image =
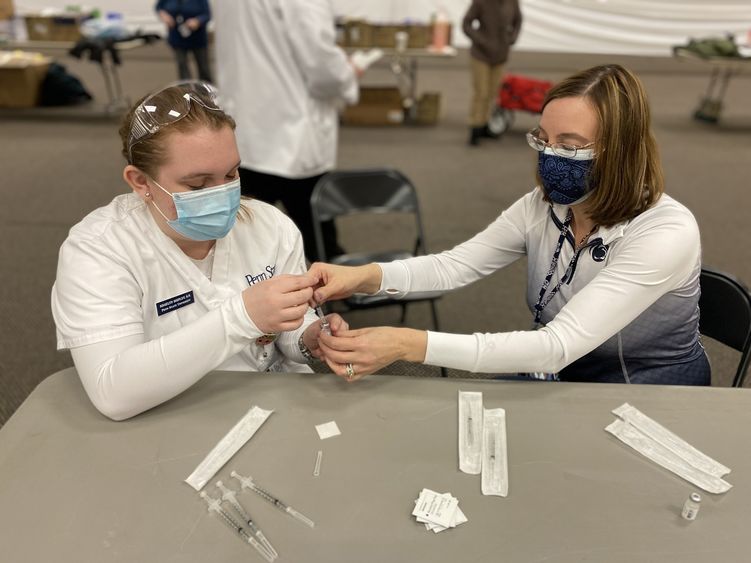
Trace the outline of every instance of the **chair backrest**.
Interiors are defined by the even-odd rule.
[[[414,215],[417,232],[417,244],[416,253],[426,254],[420,210],[416,190],[408,178],[398,171],[390,168],[368,169],[331,172],[322,177],[316,185],[311,196],[311,210],[318,254],[322,259],[327,258],[324,247],[320,223],[337,217],[359,213],[409,213]]]
[[[741,352],[741,358],[733,383],[734,388],[742,386],[751,357],[751,295],[744,284],[730,275],[704,266],[701,271],[701,295],[699,303],[700,313],[700,332],[705,335]]]

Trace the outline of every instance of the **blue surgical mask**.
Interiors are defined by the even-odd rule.
[[[593,150],[581,150],[572,158],[563,157],[555,154],[550,147],[546,147],[538,156],[538,173],[545,191],[550,200],[557,204],[570,205],[581,203],[591,194],[592,187],[588,185],[588,179],[593,157]]]
[[[201,241],[220,239],[227,235],[234,225],[241,200],[240,178],[225,184],[214,187],[188,192],[170,193],[154,180],[154,184],[171,196],[175,206],[178,217],[174,220],[169,220],[152,200],[157,210],[165,219],[171,228],[183,236],[192,240]]]

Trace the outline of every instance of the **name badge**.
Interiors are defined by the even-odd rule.
[[[160,302],[156,303],[156,308],[158,316],[161,316],[185,306],[194,303],[194,297],[193,290]]]

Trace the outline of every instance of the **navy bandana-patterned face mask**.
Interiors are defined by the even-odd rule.
[[[592,162],[594,150],[579,150],[574,157],[569,158],[556,155],[550,147],[546,147],[538,156],[538,173],[545,191],[550,200],[557,204],[572,205],[582,202],[591,194],[591,188],[588,184],[588,177]]]

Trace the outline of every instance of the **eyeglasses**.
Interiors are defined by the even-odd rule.
[[[128,161],[132,163],[132,149],[135,144],[154,134],[162,128],[178,121],[190,112],[191,100],[210,110],[222,111],[218,101],[219,96],[216,87],[206,82],[193,80],[173,83],[148,96],[134,111],[128,143]],[[174,95],[168,96],[163,94],[171,89],[175,89]]]
[[[594,142],[581,146],[577,146],[560,143],[549,143],[543,140],[538,137],[540,131],[537,128],[530,131],[526,134],[527,141],[530,147],[539,152],[544,151],[546,147],[550,147],[554,154],[567,158],[574,158],[579,151],[586,152],[588,157],[592,156],[594,151],[592,149],[584,151],[595,144]]]

